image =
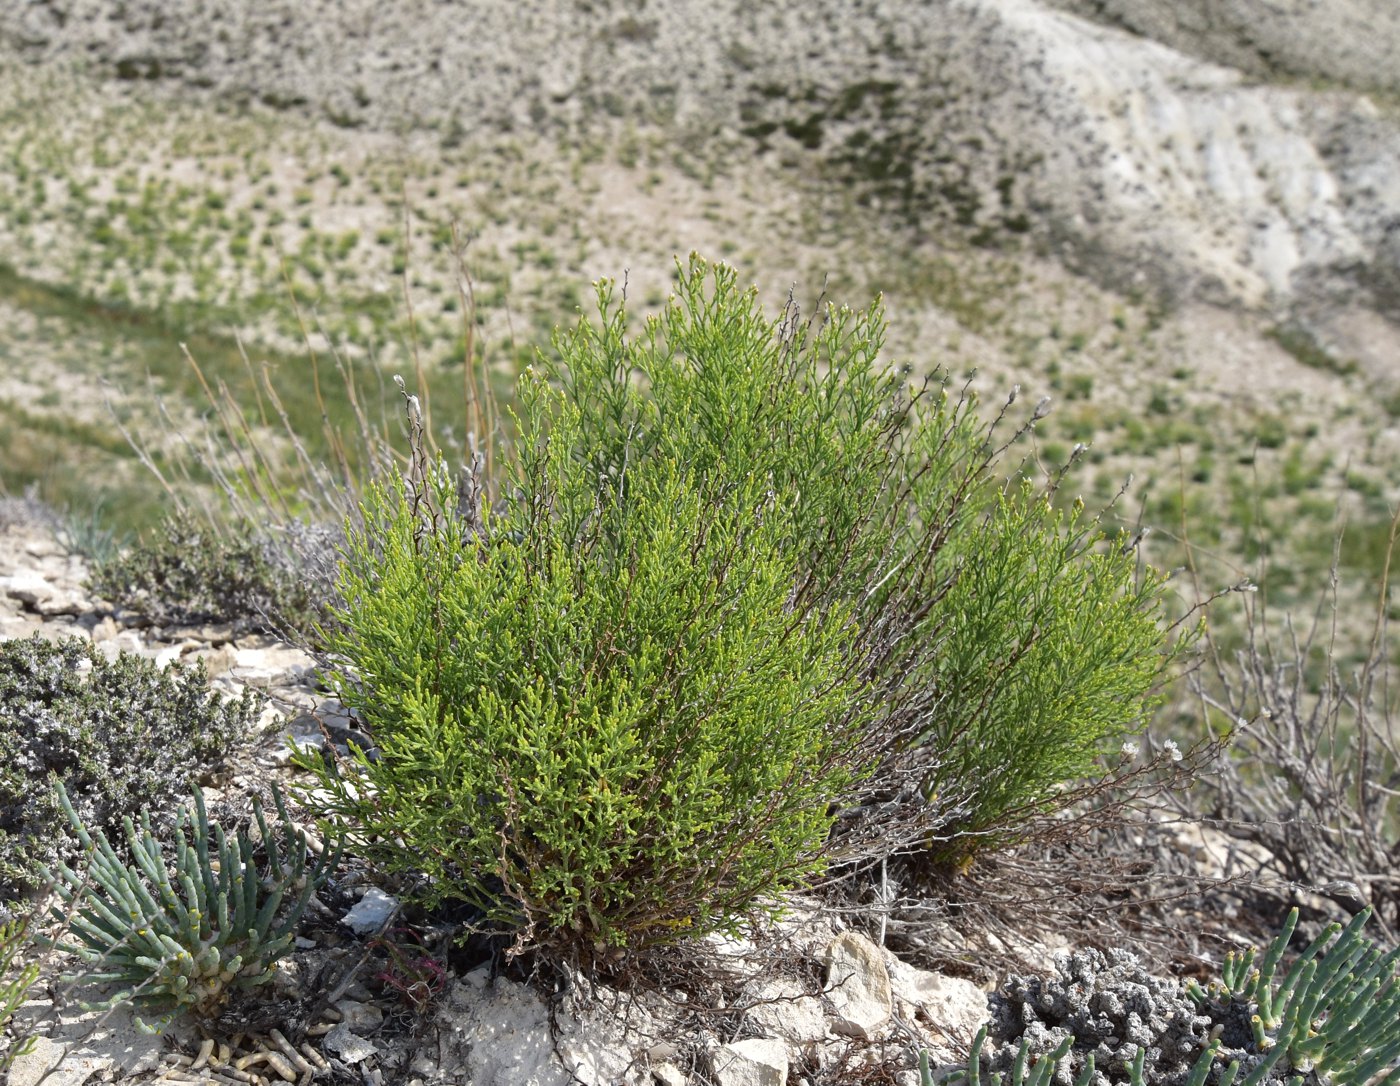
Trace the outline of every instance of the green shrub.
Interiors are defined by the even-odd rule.
[[[1144,722],[1166,663],[1157,578],[1135,579],[1135,556],[1081,512],[1055,513],[1046,489],[998,477],[999,446],[967,397],[907,390],[905,376],[880,366],[881,311],[828,310],[819,322],[766,318],[729,269],[683,268],[672,303],[633,337],[608,284],[599,287],[600,317],[557,339],[558,356],[522,382],[519,452],[503,505],[490,514],[463,500],[443,467],[416,456],[404,485],[374,491],[345,553],[333,653],[346,664],[340,695],[361,714],[377,748],[322,773],[326,814],[346,826],[358,848],[387,870],[424,876],[424,900],[467,899],[534,945],[631,946],[727,924],[764,895],[814,871],[841,801],[871,813],[916,804],[916,817],[865,828],[864,849],[902,849],[909,824],[949,862],[1016,839],[1028,817],[1074,801],[1073,786]]]
[[[635,947],[724,927],[819,869],[836,802],[855,775],[849,756],[861,733],[850,624],[836,607],[819,614],[792,599],[797,567],[782,547],[789,527],[763,478],[740,481],[662,456],[639,457],[613,478],[598,477],[588,462],[579,412],[537,378],[523,384],[523,445],[509,508],[479,523],[451,514],[457,495],[445,471],[432,471],[422,485],[373,490],[345,558],[341,593],[346,602],[331,650],[348,665],[340,695],[362,715],[378,750],[355,758],[356,774],[321,770],[324,810],[345,825],[354,848],[389,870],[425,875],[424,901],[466,900],[518,934],[518,944],[591,955],[615,946]]]
[[[9,900],[37,886],[36,864],[54,864],[63,854],[66,820],[47,784],[52,777],[64,783],[85,824],[110,829],[144,804],[167,815],[196,774],[219,761],[231,743],[257,720],[262,703],[251,691],[235,702],[210,693],[202,666],[161,670],[148,660],[125,653],[110,662],[79,637],[49,642],[38,636],[0,643],[0,901]]]
[[[255,840],[243,829],[231,840],[221,825],[209,823],[201,791],[193,789],[194,809],[182,809],[175,831],[174,875],[153,833],[149,811],[143,810],[139,835],[129,815],[122,822],[131,864],[124,863],[101,830],[89,834],[60,783],[55,797],[91,861],[81,874],[65,864],[47,873],[61,902],[52,909],[55,919],[68,918],[77,941],[61,944],[91,968],[65,981],[124,986],[104,1002],[87,1006],[104,1009],[126,1001],[156,1012],[188,1011],[207,1018],[217,1014],[233,991],[260,986],[273,979],[275,961],[292,949],[296,924],[310,900],[338,861],[338,851],[324,850],[308,871],[305,835],[290,822],[279,792],[274,791],[283,845],[269,829],[258,797],[253,798],[253,813],[266,859],[264,873],[257,870]],[[292,906],[278,918],[284,900]]]
[[[256,542],[254,532],[235,527],[219,531],[184,513],[165,520],[150,541],[113,554],[98,563],[90,578],[91,589],[119,606],[136,612],[156,626],[227,623],[240,632],[309,631],[321,615],[311,585],[273,560],[267,548]]]
[[[1167,658],[1162,650],[1161,579],[1151,575],[1136,579],[1132,562],[1081,509],[1063,514],[1027,486],[999,496],[993,512],[953,537],[943,556],[958,571],[916,631],[924,649],[908,663],[907,683],[936,693],[921,712],[921,741],[932,755],[925,791],[957,806],[956,840],[935,850],[943,859],[957,860],[981,849],[1015,841],[1023,820],[1063,802],[1065,786],[1102,772],[1102,756],[1147,724]]]
[[[1026,482],[1003,484],[995,428],[979,420],[971,397],[908,389],[905,375],[880,364],[884,320],[878,305],[859,313],[831,308],[815,323],[801,322],[791,307],[777,323],[763,318],[754,291],[739,290],[734,271],[695,260],[681,273],[672,303],[631,340],[623,307],[602,287],[599,323],[584,323],[559,342],[558,359],[545,365],[580,418],[579,452],[597,479],[618,479],[649,457],[689,464],[715,481],[767,480],[784,523],[782,543],[798,563],[798,597],[851,609],[893,740],[880,779],[898,764],[919,774],[924,793],[948,813],[938,836],[955,838],[938,849],[949,861],[1014,838],[1028,815],[1071,800],[1065,785],[1100,770],[1102,757],[1147,723],[1172,657],[1161,626],[1162,582],[1156,575],[1137,576],[1135,552],[1121,548],[1085,513],[1057,514],[1043,489]]]

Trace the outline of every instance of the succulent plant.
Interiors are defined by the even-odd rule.
[[[1306,948],[1281,981],[1275,975],[1298,921],[1296,908],[1262,957],[1253,949],[1226,957],[1221,981],[1205,987],[1152,978],[1130,952],[1086,950],[1057,956],[1055,978],[1012,976],[993,1001],[993,1021],[978,1032],[965,1067],[952,1076],[964,1086],[981,1086],[985,1074],[995,1086],[1294,1086],[1321,1082],[1335,1086],[1386,1086],[1400,1079],[1400,949],[1385,954],[1361,934],[1371,911],[1359,912],[1346,927],[1333,923]]]
[[[1345,926],[1331,923],[1303,952],[1280,982],[1275,981],[1276,970],[1297,924],[1298,910],[1292,910],[1280,933],[1260,959],[1254,949],[1227,957],[1220,982],[1203,989],[1193,981],[1186,985],[1187,994],[1213,1018],[1227,1024],[1245,1008],[1252,1009],[1247,1021],[1254,1050],[1264,1054],[1279,1078],[1288,1073],[1297,1078],[1310,1073],[1339,1086],[1363,1086],[1375,1080],[1377,1086],[1400,1078],[1400,980],[1396,971],[1400,948],[1385,954],[1361,933],[1372,910],[1364,909]]]
[[[169,872],[162,848],[153,836],[148,812],[142,812],[139,835],[129,817],[123,823],[134,864],[123,865],[103,833],[87,833],[60,783],[57,797],[91,859],[85,876],[62,864],[52,875],[61,904],[72,909],[71,930],[79,942],[63,944],[89,966],[89,970],[64,980],[123,985],[117,993],[88,1007],[100,1010],[128,1000],[146,1009],[173,1014],[186,1009],[204,1017],[215,1016],[233,990],[254,987],[273,979],[275,961],[291,948],[297,923],[313,892],[324,882],[338,858],[338,850],[325,849],[307,870],[305,835],[290,822],[280,792],[273,793],[288,854],[282,856],[256,796],[253,811],[267,859],[265,876],[256,871],[254,840],[242,829],[232,841],[218,823],[209,823],[201,790],[193,789],[194,810],[184,809],[176,826],[174,875]],[[290,899],[291,907],[278,919],[282,904]]]

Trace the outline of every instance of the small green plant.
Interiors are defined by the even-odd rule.
[[[288,817],[280,792],[273,790],[283,842],[279,847],[255,795],[252,808],[266,862],[261,872],[256,863],[258,849],[249,833],[240,829],[231,841],[222,826],[208,821],[201,790],[193,789],[194,810],[183,809],[175,830],[173,875],[152,830],[149,812],[142,812],[139,834],[128,816],[122,822],[133,863],[123,863],[102,831],[88,832],[59,783],[56,797],[90,859],[84,874],[63,863],[51,874],[59,900],[73,911],[70,930],[78,941],[62,944],[90,968],[66,981],[121,985],[120,991],[91,1007],[104,1009],[126,1001],[159,1014],[189,1011],[204,1017],[215,1016],[233,991],[257,987],[272,980],[275,962],[292,948],[296,924],[314,892],[330,874],[339,852],[325,848],[308,870],[306,838]]]
[[[1146,975],[1137,959],[1127,952],[1084,951],[1057,957],[1058,979],[1009,977],[1002,993],[992,996],[993,1020],[978,1031],[965,1065],[950,1078],[961,1086],[981,1086],[985,1074],[994,1086],[1110,1086],[1167,1086],[1300,1086],[1309,1081],[1340,1086],[1386,1086],[1400,1078],[1400,948],[1385,954],[1361,934],[1371,910],[1360,911],[1345,928],[1332,923],[1306,948],[1281,980],[1276,975],[1299,917],[1296,908],[1261,958],[1254,949],[1227,957],[1220,982],[1203,987],[1193,980],[1183,986]]]
[[[1281,931],[1260,958],[1253,949],[1226,957],[1220,984],[1204,988],[1192,980],[1185,985],[1188,995],[1215,1020],[1226,1018],[1232,1009],[1245,1007],[1255,1050],[1267,1055],[1239,1085],[1246,1086],[1262,1081],[1263,1067],[1295,1086],[1310,1072],[1338,1086],[1379,1086],[1400,1079],[1400,978],[1396,971],[1400,948],[1385,954],[1361,933],[1373,910],[1364,908],[1344,927],[1334,922],[1309,944],[1281,980],[1275,976],[1299,918],[1297,909],[1292,909]],[[1227,1086],[1235,1072],[1227,1070],[1224,1082]]]
[[[261,712],[262,698],[251,690],[235,701],[211,693],[202,666],[158,668],[153,662],[125,652],[109,661],[84,639],[66,638],[52,643],[37,635],[0,643],[0,903],[38,887],[36,864],[52,865],[64,855],[66,818],[48,786],[50,776],[62,782],[87,825],[110,830],[145,805],[164,823],[196,774],[217,764],[234,741],[248,731]]]
[[[16,1010],[24,1003],[29,989],[39,978],[39,966],[31,961],[15,969],[16,961],[28,943],[29,918],[13,917],[0,925],[0,1030],[4,1029]],[[7,1048],[0,1049],[0,1075],[4,1074],[16,1059],[32,1050],[34,1043],[33,1036],[12,1042]]]

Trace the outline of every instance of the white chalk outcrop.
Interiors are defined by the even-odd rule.
[[[1400,11],[1386,0],[1231,0],[1060,0],[1069,12],[1042,0],[889,0],[860,6],[831,0],[789,7],[689,0],[640,8],[618,4],[340,0],[218,1],[174,6],[158,1],[41,0],[0,10],[0,48],[31,58],[80,57],[118,78],[175,80],[213,92],[302,107],[350,125],[563,133],[624,118],[732,146],[748,144],[817,164],[822,175],[888,204],[917,228],[931,231],[950,220],[975,230],[1030,232],[1073,266],[1119,287],[1278,310],[1367,305],[1400,319],[1400,118],[1362,93],[1259,82],[1249,57],[1275,58],[1275,68],[1365,88],[1400,79]]]

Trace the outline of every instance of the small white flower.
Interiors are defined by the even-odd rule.
[[[1182,760],[1183,755],[1177,744],[1174,740],[1168,739],[1163,742],[1164,748],[1169,754],[1174,763]]]
[[[1122,744],[1121,753],[1124,758],[1135,758],[1139,753],[1139,747],[1138,743],[1131,741],[1126,741]]]

